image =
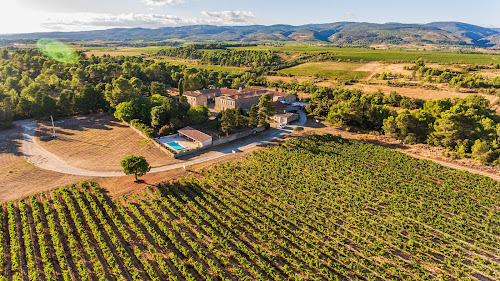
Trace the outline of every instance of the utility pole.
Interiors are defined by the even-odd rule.
[[[54,123],[53,117],[51,114],[51,119],[53,132],[53,136],[55,139],[56,135]]]

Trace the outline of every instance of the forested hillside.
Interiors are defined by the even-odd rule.
[[[109,41],[160,41],[168,39],[174,39],[199,42],[208,41],[224,42],[229,41],[306,41],[328,42],[341,45],[369,46],[373,44],[389,44],[393,45],[410,44],[456,45],[490,47],[494,45],[489,41],[489,37],[499,33],[499,31],[469,24],[454,22],[450,22],[423,24],[411,24],[391,23],[383,24],[348,22],[337,22],[339,23],[313,24],[299,26],[281,25],[265,26],[261,25],[243,26],[216,26],[204,25],[173,27],[165,27],[156,29],[136,28],[127,29],[123,28],[99,31],[39,33],[10,35],[0,35],[0,39],[9,40],[18,40],[27,39],[36,40],[43,37],[55,38],[70,41],[92,41],[96,40]]]

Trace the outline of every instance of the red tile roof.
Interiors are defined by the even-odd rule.
[[[283,104],[283,103],[279,101],[277,101],[273,102],[273,103],[277,110],[282,109],[288,108],[287,107],[287,106]]]

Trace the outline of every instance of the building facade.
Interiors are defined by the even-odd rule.
[[[290,104],[296,101],[296,96],[292,94],[280,92],[272,92],[274,93],[273,97],[273,101],[276,101],[285,102],[289,104]]]
[[[290,123],[299,119],[299,115],[295,113],[287,113],[283,114],[277,114],[272,117],[274,121],[280,124],[290,124]]]
[[[217,97],[221,95],[221,89],[203,89],[205,90],[190,91],[183,94],[187,99],[187,101],[190,105],[192,107],[199,105],[207,105],[213,103]]]

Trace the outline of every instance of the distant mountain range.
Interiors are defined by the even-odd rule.
[[[175,27],[167,27],[154,29],[138,28],[123,28],[77,32],[58,32],[0,35],[0,39],[9,40],[38,39],[36,38],[47,37],[70,41],[135,41],[139,40],[150,41],[156,41],[174,39],[200,42],[209,41],[237,41],[241,42],[262,41],[312,41],[327,42],[344,45],[357,45],[366,46],[380,44],[402,45],[411,44],[459,45],[481,47],[500,47],[500,28],[487,28],[460,22],[437,22],[426,24],[411,24],[391,23],[383,24],[348,22],[339,22],[326,24],[312,24],[299,26],[283,25],[265,26],[261,25],[245,26],[220,26],[202,25]]]

